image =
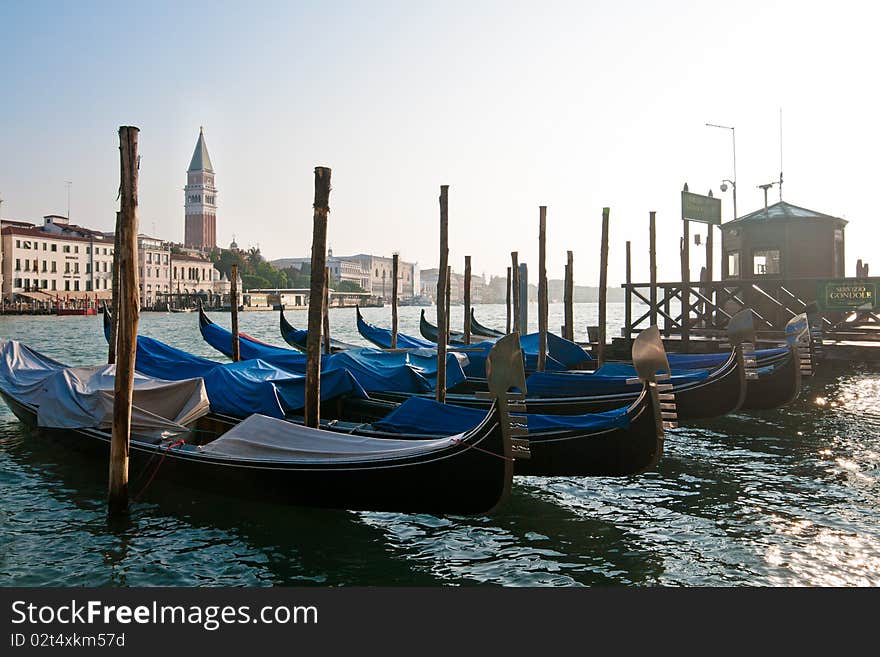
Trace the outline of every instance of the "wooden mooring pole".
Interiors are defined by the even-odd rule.
[[[539,372],[543,372],[546,368],[548,317],[548,296],[546,270],[546,206],[539,206],[539,230],[538,243],[539,249],[538,294],[539,349],[538,354],[537,368]]]
[[[398,322],[398,279],[399,257],[399,253],[393,253],[392,258],[392,322],[391,349],[397,349]]]
[[[649,314],[651,326],[657,325],[657,273],[656,250],[656,211],[650,211],[649,216],[649,293],[650,305]]]
[[[119,312],[119,262],[120,242],[120,234],[118,228],[121,221],[121,212],[117,212],[116,219],[116,224],[117,228],[114,235],[114,254],[112,262],[111,285],[112,283],[111,300],[111,330],[108,347],[108,364],[114,364],[116,361],[116,345],[118,332]]]
[[[323,303],[324,307],[323,318],[323,331],[322,335],[323,349],[323,354],[331,354],[331,349],[330,320],[329,318],[330,298],[330,290],[329,286],[330,276],[330,272],[329,267],[325,267],[324,282],[324,295]]]
[[[511,253],[512,267],[511,294],[513,301],[512,307],[513,309],[513,331],[522,335],[521,317],[520,302],[521,302],[520,291],[519,266],[518,261],[518,252],[515,251]]]
[[[682,203],[682,212],[683,234],[681,245],[681,277],[682,281],[681,300],[681,350],[686,353],[688,350],[690,326],[689,316],[690,302],[690,279],[689,256],[689,221],[685,218],[684,207]],[[683,191],[688,192],[688,186],[686,182]]]
[[[627,353],[631,353],[632,347],[632,282],[631,259],[631,243],[628,239],[626,242],[626,265],[625,274],[626,278],[625,297],[625,337]]]
[[[471,256],[467,255],[465,258],[464,281],[463,299],[464,303],[464,341],[467,346],[471,343],[470,318],[471,308]]]
[[[314,171],[314,197],[313,236],[311,258],[311,271],[308,324],[306,378],[304,422],[307,427],[318,428],[320,420],[320,382],[322,326],[324,315],[326,264],[326,240],[329,209],[329,197],[331,189],[331,169],[326,167],[316,167]]]
[[[604,364],[605,352],[607,307],[607,274],[609,243],[609,224],[610,208],[604,207],[602,214],[602,226],[600,260],[599,304],[598,313],[598,335],[597,354],[598,368]]]
[[[573,305],[574,288],[573,273],[573,252],[569,250],[567,253],[567,262],[565,267],[564,312],[564,321],[565,327],[564,338],[574,342]]]
[[[119,129],[121,181],[120,188],[121,210],[117,217],[116,231],[119,247],[114,253],[119,273],[118,307],[116,313],[118,320],[113,415],[110,452],[108,498],[108,517],[112,518],[126,515],[128,511],[128,474],[131,415],[139,314],[138,258],[137,249],[138,221],[138,143],[139,129],[131,126],[123,126]]]
[[[448,185],[441,185],[439,201],[440,207],[440,261],[438,269],[437,300],[437,324],[438,328],[437,341],[437,367],[436,400],[441,403],[446,401],[446,350],[448,330],[448,316],[447,312],[448,294],[448,278]]]
[[[238,264],[231,264],[230,280],[231,284],[230,293],[231,324],[232,330],[232,358],[233,362],[240,362],[240,344],[238,314],[238,279],[239,275],[238,268]]]
[[[512,270],[511,267],[507,267],[506,290],[506,328],[505,333],[510,335],[511,329],[511,288],[512,284],[511,275]]]
[[[447,284],[446,297],[446,344],[450,344],[451,326],[450,318],[451,316],[451,290],[452,270],[451,265],[447,265],[447,269],[446,286]]]

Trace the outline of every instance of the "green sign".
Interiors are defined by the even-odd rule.
[[[871,282],[842,279],[819,281],[817,292],[817,302],[822,310],[840,310],[873,309],[877,307],[877,283]]]
[[[696,221],[716,225],[721,225],[721,199],[692,193],[686,191],[682,191],[682,218],[688,220]]]

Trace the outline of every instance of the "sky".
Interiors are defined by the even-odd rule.
[[[785,201],[847,219],[847,275],[854,275],[856,258],[874,262],[880,235],[873,201],[880,139],[876,66],[880,52],[875,32],[880,8],[864,2],[489,2],[228,2],[72,3],[7,0],[0,2],[0,194],[3,217],[39,222],[44,214],[67,214],[68,184],[72,222],[111,231],[119,201],[118,126],[140,127],[140,232],[182,242],[185,173],[202,125],[219,187],[217,233],[219,245],[258,246],[268,260],[310,254],[315,165],[333,169],[328,242],[336,255],[396,252],[426,269],[439,262],[439,188],[450,185],[450,264],[461,273],[465,254],[472,256],[474,274],[504,274],[513,250],[536,272],[539,205],[547,205],[548,276],[562,279],[566,250],[573,250],[576,284],[598,284],[602,207],[610,207],[609,283],[623,282],[626,240],[632,240],[634,280],[648,277],[648,214],[657,211],[659,278],[679,280],[680,188],[721,196],[724,221],[733,218],[731,191],[720,192],[721,180],[734,179],[732,131],[705,126],[709,122],[735,127],[737,202],[740,216],[764,206],[760,184],[778,180],[782,155]],[[704,249],[691,246],[693,275],[704,265]]]

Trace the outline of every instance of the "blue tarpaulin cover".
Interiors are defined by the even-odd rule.
[[[693,369],[712,369],[723,365],[729,357],[729,353],[703,354],[691,354],[669,353],[667,356],[670,366],[674,369],[682,370]],[[787,352],[788,348],[777,348],[758,350],[754,353],[759,361],[779,356]]]
[[[542,397],[574,397],[636,392],[641,391],[642,383],[627,384],[626,379],[636,377],[635,371],[629,363],[608,363],[594,372],[569,372],[563,373],[555,372],[533,373],[527,377],[526,382],[529,396]],[[699,381],[709,376],[709,370],[673,370],[670,383],[677,386]]]
[[[305,376],[284,371],[260,359],[228,363],[221,363],[198,357],[149,337],[139,336],[137,340],[136,370],[147,376],[169,380],[177,380],[200,377],[204,380],[212,410],[219,413],[242,416],[258,413],[280,418],[304,408],[305,392]],[[328,400],[343,395],[351,395],[363,398],[367,396],[364,390],[350,373],[343,369],[329,369],[321,373],[321,400]]]
[[[436,388],[436,358],[422,357],[403,352],[386,352],[375,349],[365,348],[322,355],[322,372],[335,369],[344,369],[349,371],[366,391],[427,392]],[[286,348],[278,347],[240,337],[239,344],[241,359],[260,359],[285,371],[300,374],[305,373],[307,359],[305,354]],[[227,356],[231,356],[232,333],[215,323],[199,324],[203,338],[214,348]],[[466,379],[461,365],[455,355],[449,354],[447,358],[446,370],[447,388],[451,388]]]
[[[380,421],[372,423],[374,427],[382,431],[428,435],[443,435],[468,431],[478,425],[485,417],[485,411],[475,409],[443,404],[426,398],[414,397],[409,399]],[[597,430],[620,427],[628,427],[630,420],[627,406],[614,410],[592,414],[565,416],[534,414],[527,414],[529,433],[566,429]]]

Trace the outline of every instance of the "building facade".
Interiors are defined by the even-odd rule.
[[[170,246],[162,240],[144,235],[138,235],[139,290],[142,308],[151,308],[164,301],[163,296],[168,294],[172,289],[172,272],[170,260]]]
[[[214,172],[205,141],[203,130],[200,127],[200,132],[187,174],[187,183],[185,188],[185,234],[184,243],[186,247],[206,251],[216,248],[216,226],[217,190],[214,184]]]
[[[108,298],[112,293],[112,268],[114,239],[101,232],[70,224],[67,218],[59,215],[46,215],[41,226],[29,222],[6,220],[2,222],[3,274],[2,296],[5,301],[12,302],[19,296],[39,300],[43,294],[60,299],[75,298]]]

